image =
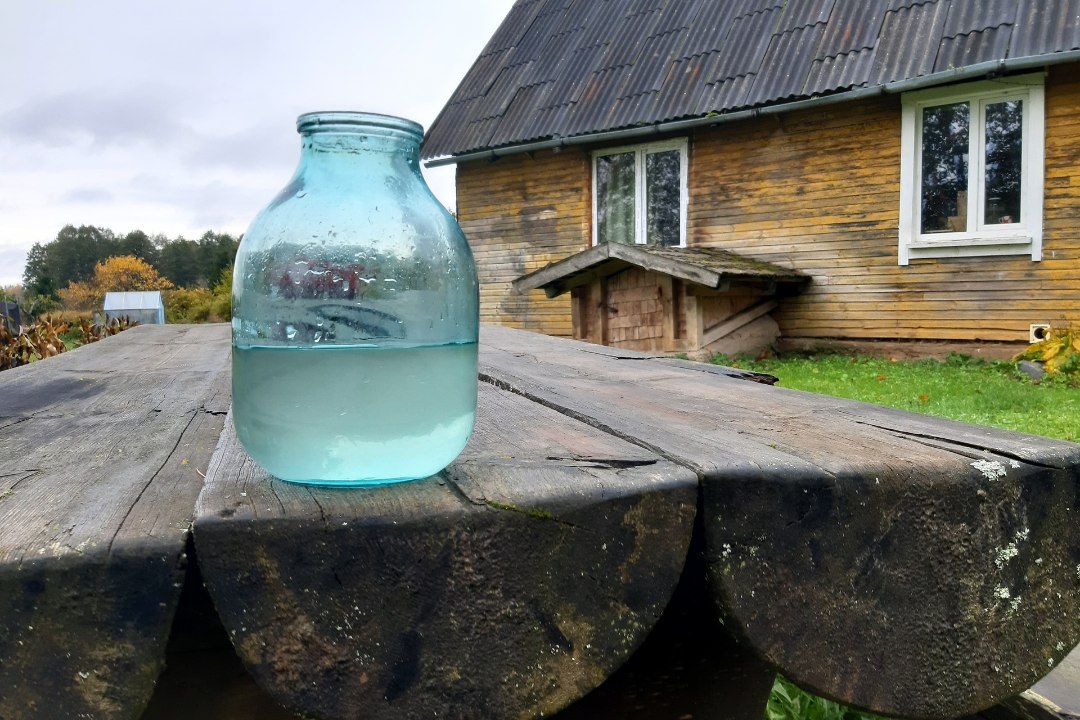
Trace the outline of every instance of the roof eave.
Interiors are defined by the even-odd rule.
[[[555,137],[533,142],[521,143],[425,160],[425,167],[436,167],[483,159],[493,160],[506,156],[547,149],[630,139],[640,139],[648,136],[679,132],[703,126],[709,126],[809,108],[852,101],[889,94],[896,94],[980,77],[1080,61],[1080,49],[1025,57],[1000,59],[874,86],[853,89],[826,95],[723,113],[667,122],[659,122],[637,127],[591,133],[567,137]]]

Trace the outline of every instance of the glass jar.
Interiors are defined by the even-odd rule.
[[[233,420],[241,443],[257,463],[279,479],[306,484],[346,486],[390,483],[426,477],[446,467],[464,448],[474,423],[477,389],[478,284],[471,252],[455,219],[435,198],[421,176],[418,159],[423,128],[411,121],[383,115],[347,112],[322,112],[300,115],[296,125],[302,141],[299,167],[290,182],[255,219],[239,245],[233,276]]]

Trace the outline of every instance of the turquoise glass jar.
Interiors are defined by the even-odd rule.
[[[464,448],[474,424],[477,385],[478,283],[471,252],[456,221],[434,197],[421,176],[418,159],[423,128],[405,119],[365,113],[324,112],[301,115],[296,122],[302,146],[299,167],[288,185],[257,216],[240,243],[233,274],[233,420],[241,443],[257,463],[279,479],[306,484],[346,486],[390,483],[426,477],[446,467]]]

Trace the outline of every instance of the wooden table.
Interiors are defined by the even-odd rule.
[[[1015,696],[1052,669],[1080,639],[1080,446],[772,387],[753,374],[491,327],[482,330],[478,424],[467,449],[446,471],[428,480],[374,489],[328,490],[284,484],[266,476],[239,447],[226,416],[229,404],[228,328],[212,326],[143,326],[59,357],[0,374],[0,719],[181,717],[460,718],[759,718],[776,668],[808,689],[881,712],[910,717],[953,717],[982,711],[1003,718],[1019,706]],[[1075,684],[1050,677],[1041,687],[1061,701],[1076,697]]]

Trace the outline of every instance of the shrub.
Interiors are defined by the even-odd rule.
[[[220,321],[229,321],[231,318],[231,301],[232,279],[233,274],[231,268],[222,272],[221,277],[213,290],[213,300],[211,306],[212,312]]]
[[[231,298],[232,270],[228,269],[222,273],[221,277],[212,290],[203,288],[180,288],[165,293],[164,298],[167,322],[175,323],[225,322],[231,319]]]
[[[121,318],[114,318],[104,323],[92,323],[83,318],[79,318],[79,342],[83,345],[91,343],[116,334],[139,324],[138,321],[133,321],[126,317]]]
[[[167,323],[192,323],[207,322],[212,312],[213,294],[205,288],[180,288],[167,293],[164,299]]]
[[[70,325],[59,318],[47,316],[29,326],[20,328],[18,334],[12,334],[4,324],[0,324],[0,371],[27,364],[36,360],[57,355],[67,349],[61,336],[70,330]]]
[[[1080,379],[1080,329],[1066,328],[1049,328],[1042,340],[1033,344],[1013,358],[1014,362],[1027,360],[1041,363],[1046,372],[1051,376],[1060,375]]]

